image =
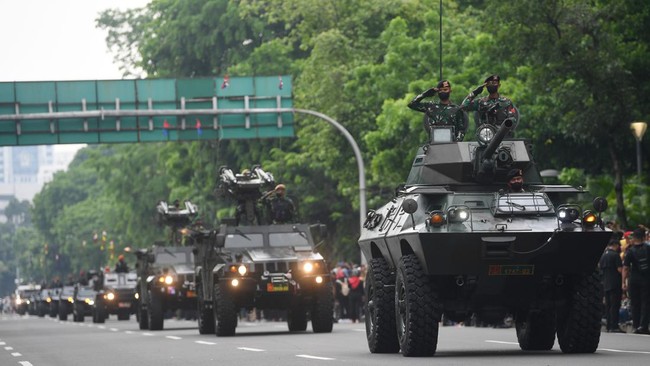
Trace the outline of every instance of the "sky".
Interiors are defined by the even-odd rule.
[[[125,9],[142,7],[151,0],[0,0],[0,82],[25,81],[48,81],[121,79],[121,74],[117,65],[113,64],[113,57],[108,51],[105,40],[106,32],[95,27],[95,20],[100,12],[109,8]],[[57,145],[54,151],[67,150],[77,150],[86,145]]]
[[[105,31],[95,28],[95,19],[100,11],[110,8],[128,9],[142,7],[151,0],[0,0],[0,82],[12,81],[59,80],[98,80],[122,78],[117,65],[113,65],[113,56],[109,54],[105,41]]]

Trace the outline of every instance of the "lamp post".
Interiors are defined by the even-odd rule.
[[[647,127],[647,122],[633,122],[630,124],[630,128],[637,142],[637,174],[640,179],[642,174],[641,149],[641,142],[646,131]]]

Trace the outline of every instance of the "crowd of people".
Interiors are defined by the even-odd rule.
[[[334,282],[335,300],[335,319],[340,322],[349,322],[356,323],[363,320],[363,308],[364,286],[366,275],[366,265],[360,265],[352,264],[345,262],[340,262],[331,270],[331,275]]]
[[[611,222],[608,226],[614,230],[607,247],[599,262],[599,266],[602,276],[604,296],[606,327],[607,332],[625,332],[631,324],[633,334],[650,334],[649,324],[650,318],[650,230],[642,225],[632,231],[621,231]]]

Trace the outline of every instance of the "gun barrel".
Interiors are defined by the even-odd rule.
[[[483,153],[482,158],[488,158],[492,156],[505,137],[507,133],[511,130],[514,124],[511,119],[505,119],[497,131],[493,139],[489,143]]]

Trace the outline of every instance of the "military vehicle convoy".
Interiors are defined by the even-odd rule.
[[[197,214],[196,206],[188,201],[184,202],[185,208],[181,209],[178,205],[169,206],[166,201],[160,201],[157,206],[159,217],[162,223],[172,229],[169,245],[155,245],[147,249],[142,249],[136,252],[137,289],[136,297],[138,298],[136,315],[138,320],[140,329],[162,330],[166,312],[179,310],[192,313],[196,311],[196,295],[194,275],[194,255],[191,246],[181,246],[182,235],[178,231],[190,223]]]
[[[214,333],[218,336],[231,336],[235,334],[240,309],[276,310],[286,310],[289,331],[305,331],[310,318],[314,333],[332,332],[333,297],[332,286],[326,262],[316,250],[326,236],[325,225],[289,224],[267,224],[262,210],[258,205],[258,200],[263,196],[262,189],[273,187],[275,183],[272,174],[265,172],[259,165],[241,174],[235,174],[225,166],[220,169],[220,182],[219,191],[222,197],[237,201],[237,219],[222,220],[222,225],[216,230],[196,229],[189,234],[195,246],[199,332],[203,334]]]
[[[137,274],[133,272],[122,273],[114,272],[103,273],[100,279],[99,286],[96,287],[97,293],[92,309],[92,318],[94,323],[104,323],[109,315],[116,315],[118,320],[129,320],[131,314],[135,314],[137,307],[137,299],[135,298],[137,283]]]
[[[601,320],[601,286],[596,266],[612,232],[603,228],[600,213],[608,207],[605,199],[595,198],[593,210],[583,207],[584,190],[565,185],[545,185],[531,154],[531,145],[522,139],[503,139],[514,128],[515,120],[506,119],[498,126],[486,124],[479,125],[474,142],[454,142],[452,128],[443,126],[432,129],[429,142],[418,149],[406,183],[397,188],[395,197],[381,208],[368,212],[358,243],[368,263],[366,286],[366,334],[371,353],[401,353],[405,356],[429,356],[436,353],[440,317],[459,322],[475,315],[482,320],[495,323],[509,313],[514,317],[518,341],[522,350],[551,350],[556,340],[564,353],[594,353],[599,343]],[[519,168],[523,174],[525,192],[511,193],[505,190],[508,172]]]

